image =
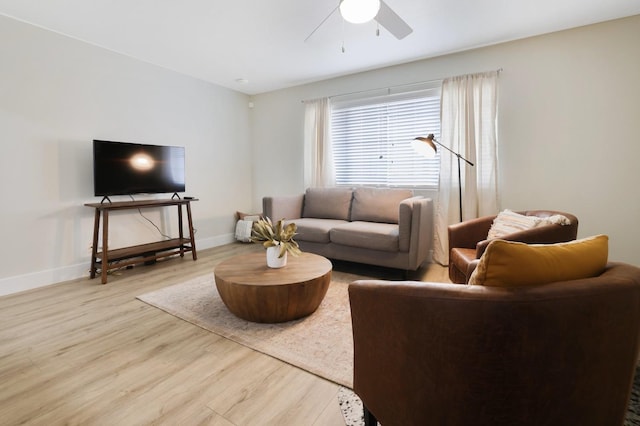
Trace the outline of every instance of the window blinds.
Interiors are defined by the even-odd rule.
[[[335,102],[332,107],[331,118],[331,133],[334,164],[336,175],[336,184],[350,186],[359,185],[399,187],[419,187],[430,188],[437,187],[439,174],[439,155],[429,159],[421,156],[412,149],[411,142],[415,137],[433,133],[438,139],[440,132],[440,88],[353,101]]]

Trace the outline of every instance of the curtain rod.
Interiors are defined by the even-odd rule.
[[[444,80],[446,78],[454,78],[460,76],[454,76],[452,77],[447,77],[443,78],[417,82],[409,83],[393,86],[362,90],[328,96],[326,97],[330,99],[337,97],[354,95],[359,94],[384,90],[391,91],[389,90],[408,87],[431,83]],[[503,68],[501,67],[495,70],[498,74],[502,72]],[[306,100],[301,100],[302,103],[309,101],[314,99],[304,99]],[[481,72],[473,74],[481,74]],[[483,72],[488,72],[487,70]],[[318,99],[320,98],[313,98]]]
[[[353,95],[384,90],[390,91],[390,90],[394,89],[407,87],[414,86],[431,83],[434,83],[442,79],[435,79],[433,80],[416,82],[399,85],[386,87],[382,87],[351,92],[331,95],[326,98],[332,99],[338,97]],[[301,100],[302,103],[309,101],[314,99],[307,99],[305,100]]]

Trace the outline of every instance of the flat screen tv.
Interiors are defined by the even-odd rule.
[[[147,193],[176,193],[185,191],[185,147],[151,145],[147,144],[94,140],[93,149],[94,192],[96,196],[125,195]]]

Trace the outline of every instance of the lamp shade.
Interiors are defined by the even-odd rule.
[[[347,21],[351,23],[364,23],[372,20],[377,14],[380,8],[380,0],[342,0],[339,7],[342,17]]]
[[[433,141],[434,138],[434,134],[430,134],[426,137],[417,137],[411,142],[413,150],[421,155],[429,158],[433,158],[437,152],[437,148]]]

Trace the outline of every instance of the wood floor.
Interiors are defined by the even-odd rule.
[[[137,300],[135,296],[212,271],[218,262],[233,255],[262,248],[256,245],[238,243],[197,252],[199,259],[194,262],[190,256],[172,258],[150,266],[139,266],[110,275],[107,285],[100,284],[100,279],[79,279],[0,298],[0,425],[145,425],[156,424],[179,425],[344,425],[337,399],[338,385],[211,333]],[[334,268],[376,278],[398,280],[404,278],[397,271],[335,261]],[[409,277],[418,280],[447,281],[445,269],[437,265],[429,265]]]

